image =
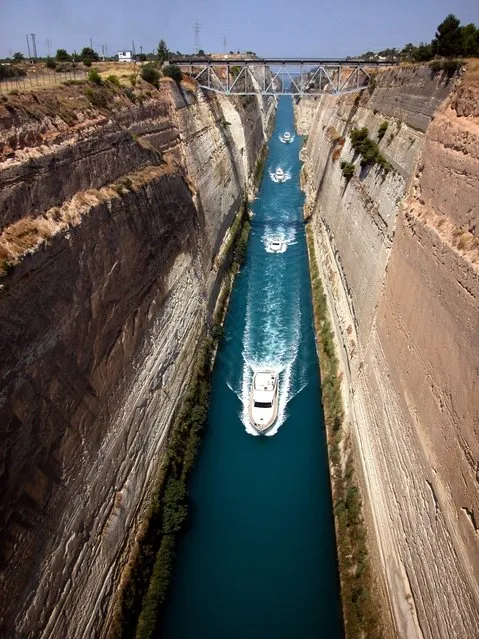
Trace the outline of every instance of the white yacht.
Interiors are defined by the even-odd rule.
[[[252,425],[259,434],[263,434],[273,425],[277,418],[278,412],[278,377],[277,373],[271,370],[264,370],[254,373],[250,397],[249,417]]]
[[[279,138],[281,142],[287,144],[293,142],[294,138],[289,131],[285,131],[282,136],[281,134],[279,137]]]
[[[281,167],[277,167],[275,172],[274,175],[275,181],[278,182],[283,182],[286,180],[286,176],[282,168]]]
[[[285,244],[283,241],[277,238],[273,238],[269,243],[269,249],[273,252],[274,252],[278,253],[283,252]]]

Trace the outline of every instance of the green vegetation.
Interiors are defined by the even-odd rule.
[[[9,78],[22,77],[26,76],[26,72],[23,68],[16,66],[12,66],[8,65],[0,64],[0,80]]]
[[[48,56],[45,63],[46,67],[50,69],[55,69],[57,65],[57,63],[52,57]]]
[[[310,225],[306,230],[310,267],[314,317],[321,371],[322,399],[327,435],[334,508],[343,611],[347,638],[360,637],[381,637],[378,600],[372,596],[374,586],[369,563],[366,528],[362,512],[362,504],[359,486],[356,482],[352,455],[348,438],[343,431],[344,414],[341,395],[341,375],[338,371],[338,363],[325,295],[323,289],[316,258],[313,235]]]
[[[56,53],[56,61],[59,62],[66,62],[71,61],[71,57],[67,52],[65,49],[58,49]]]
[[[84,47],[80,54],[80,58],[83,63],[87,66],[91,66],[92,62],[99,62],[99,56],[92,48],[88,47]]]
[[[140,74],[141,78],[145,81],[154,86],[158,89],[159,83],[160,74],[153,64],[147,64],[142,67]],[[134,85],[132,81],[133,87],[136,83],[136,77]]]
[[[454,57],[479,57],[479,29],[472,23],[462,26],[459,19],[454,14],[449,14],[442,23],[438,25],[434,38],[428,43],[421,42],[418,46],[408,42],[401,51],[395,48],[388,48],[377,53],[369,51],[357,57],[361,59],[372,60],[384,59],[398,61],[423,62],[432,60],[436,56],[449,58]]]
[[[166,449],[158,474],[150,505],[137,540],[137,544],[123,580],[124,585],[119,603],[115,612],[113,635],[119,637],[133,637],[145,639],[153,636],[161,618],[162,606],[167,594],[173,570],[177,537],[187,517],[188,508],[187,491],[188,476],[193,467],[201,439],[201,433],[206,423],[210,388],[210,379],[216,346],[222,335],[221,327],[234,274],[238,271],[245,256],[250,224],[245,202],[231,228],[228,243],[223,252],[224,260],[231,260],[230,274],[225,277],[223,289],[218,299],[215,318],[196,355],[194,371],[180,409],[169,432]]]
[[[13,60],[16,62],[20,62],[24,60],[25,59],[23,53],[19,52],[15,52],[13,55]]]
[[[168,59],[169,53],[166,43],[163,39],[161,39],[158,46],[157,51],[157,58],[160,65],[161,66]]]
[[[342,172],[343,177],[345,178],[348,183],[350,180],[354,175],[355,170],[355,166],[354,163],[346,162],[347,161],[343,161],[340,163],[340,167]]]
[[[163,74],[165,77],[169,77],[173,79],[174,81],[178,83],[181,81],[182,77],[182,72],[179,66],[172,64],[167,64],[163,69]]]
[[[435,74],[444,71],[449,78],[453,76],[462,66],[462,61],[453,59],[444,59],[440,60],[433,60],[429,65],[431,69],[433,74]]]
[[[107,76],[107,81],[117,87],[120,87],[121,85],[119,77],[115,74],[111,74]]]
[[[87,87],[85,90],[85,94],[93,106],[100,108],[107,108],[108,104],[108,94],[107,90],[102,87],[95,88]]]
[[[391,166],[380,152],[378,144],[373,140],[368,137],[369,132],[367,128],[365,127],[359,129],[355,128],[351,130],[350,137],[353,149],[361,155],[361,167],[363,168],[370,165],[377,164],[387,173],[391,170]]]
[[[386,132],[388,127],[388,123],[387,121],[383,121],[380,125],[378,131],[378,140],[381,141],[384,136]]]
[[[100,86],[104,83],[97,69],[93,67],[88,73],[88,80],[92,83],[98,86]]]

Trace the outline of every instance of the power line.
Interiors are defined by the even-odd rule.
[[[37,57],[36,39],[35,40],[36,34],[32,33],[31,32],[32,46],[34,59],[36,60],[38,56]]]
[[[194,25],[195,50],[198,55],[198,53],[201,47],[200,46],[200,25],[198,21],[196,21]]]
[[[28,55],[30,60],[31,60],[31,55],[29,39],[28,34],[26,34],[26,38],[28,51]]]

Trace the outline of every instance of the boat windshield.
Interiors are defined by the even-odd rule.
[[[254,407],[257,408],[270,408],[272,407],[272,403],[270,402],[261,402],[255,401],[254,403]]]

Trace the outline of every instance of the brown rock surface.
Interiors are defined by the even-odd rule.
[[[0,472],[0,635],[5,636],[94,636],[101,633],[131,540],[139,521],[171,418],[180,401],[198,340],[215,299],[221,275],[214,258],[246,192],[253,168],[243,157],[255,157],[263,143],[273,103],[231,104],[226,98],[208,99],[188,88],[164,80],[159,92],[141,83],[129,97],[122,91],[107,89],[108,106],[94,107],[80,86],[69,87],[35,96],[16,96],[0,104],[0,266],[0,423],[1,427]],[[232,132],[221,127],[226,111],[235,120]]]
[[[338,339],[344,377],[343,392],[349,424],[362,465],[363,483],[369,502],[369,510],[398,637],[475,637],[479,623],[479,492],[478,488],[479,440],[479,243],[475,237],[479,211],[479,178],[478,77],[472,65],[468,73],[453,81],[424,67],[389,71],[377,77],[377,87],[371,97],[363,96],[355,112],[349,98],[322,98],[310,125],[306,159],[306,191],[336,333]],[[372,138],[385,117],[389,127],[379,147],[395,170],[385,176],[376,167],[358,174],[346,185],[323,132],[331,124],[347,139],[349,122],[368,127]],[[347,140],[340,158],[350,161],[353,157]]]

